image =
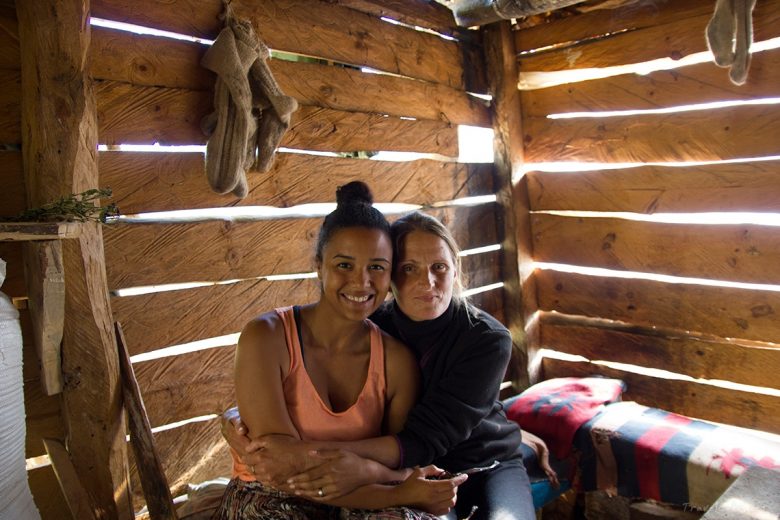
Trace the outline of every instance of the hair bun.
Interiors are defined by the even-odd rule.
[[[373,195],[368,185],[361,181],[353,181],[336,189],[336,195],[337,205],[339,206],[351,204],[361,204],[371,205],[373,202]]]

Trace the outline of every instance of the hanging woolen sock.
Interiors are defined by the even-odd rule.
[[[708,45],[714,57],[715,63],[722,67],[730,66],[734,60],[734,47],[733,40],[736,29],[735,5],[734,4],[735,0],[716,0],[714,12],[706,28],[706,37]]]
[[[752,11],[755,5],[755,0],[735,0],[735,6],[736,10],[735,15],[736,19],[735,44],[735,56],[734,61],[729,72],[730,79],[737,85],[741,85],[746,82],[750,59],[750,47],[752,43],[753,34],[752,25]]]

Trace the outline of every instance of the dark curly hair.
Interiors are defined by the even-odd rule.
[[[316,245],[315,254],[316,261],[321,261],[323,249],[335,232],[345,228],[360,227],[381,230],[390,237],[390,226],[383,214],[372,206],[373,196],[369,187],[361,181],[353,181],[345,185],[339,187],[336,192],[337,206],[335,210],[326,216],[320,229]]]

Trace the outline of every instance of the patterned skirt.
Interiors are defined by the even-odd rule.
[[[425,512],[403,507],[380,510],[368,510],[341,508],[314,502],[270,488],[258,482],[248,482],[235,478],[228,484],[219,507],[214,514],[211,520],[384,520],[438,520],[439,517]]]

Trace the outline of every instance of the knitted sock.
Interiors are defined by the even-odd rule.
[[[710,49],[713,54],[715,63],[722,67],[730,66],[734,60],[733,40],[736,29],[735,6],[734,4],[735,0],[716,0],[715,9],[706,29],[707,42]]]
[[[732,82],[738,85],[744,84],[747,78],[747,74],[751,56],[749,51],[753,36],[752,25],[752,11],[756,0],[736,0],[736,31],[735,58],[730,70],[729,75]]]

